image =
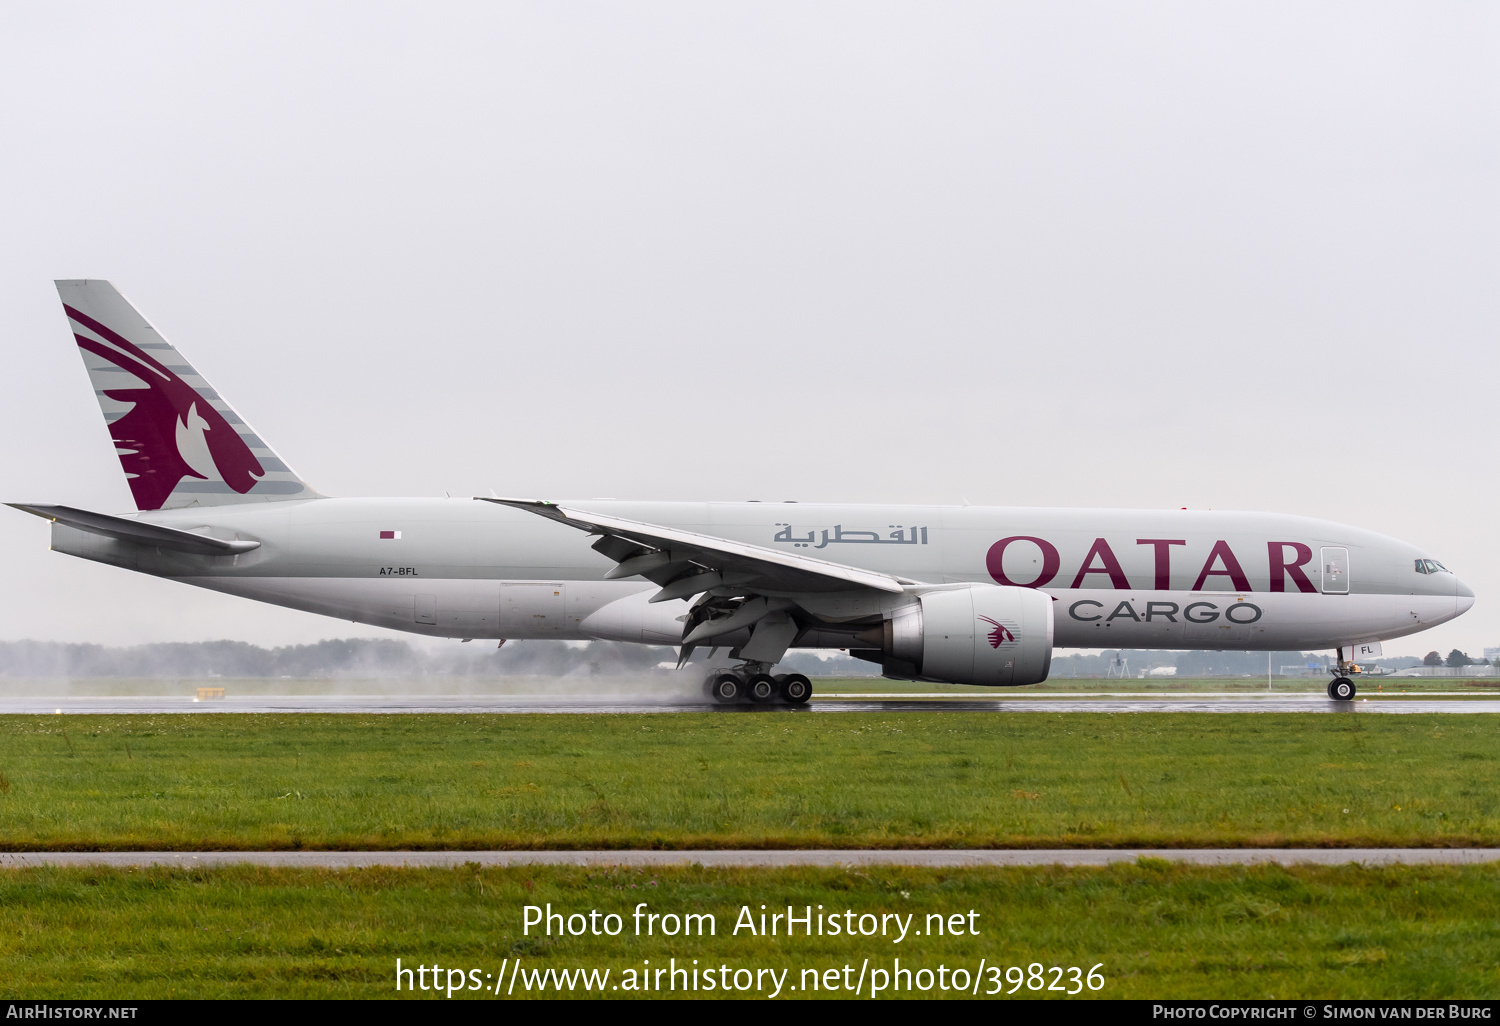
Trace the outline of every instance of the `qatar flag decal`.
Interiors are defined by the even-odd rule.
[[[382,530],[378,533],[381,540],[400,540],[402,536],[402,532],[398,530]]]

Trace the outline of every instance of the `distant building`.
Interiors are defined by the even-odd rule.
[[[1500,658],[1500,647],[1486,647],[1483,651],[1483,657],[1493,663]]]

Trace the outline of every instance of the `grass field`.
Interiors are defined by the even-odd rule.
[[[1224,846],[1500,845],[1500,738],[1486,717],[1134,714],[851,713],[834,716],[705,714],[665,715],[185,715],[0,717],[0,848],[11,850],[236,849]]]
[[[535,867],[333,871],[233,868],[203,871],[54,869],[0,870],[0,991],[13,998],[407,997],[447,1001],[444,992],[396,993],[394,962],[467,971],[486,988],[520,957],[522,976],[511,997],[539,996],[525,984],[536,969],[611,970],[604,995],[629,997],[626,969],[681,967],[783,972],[783,997],[847,996],[846,990],[809,992],[811,969],[826,987],[832,968],[841,988],[862,970],[930,970],[963,968],[971,981],[982,957],[989,966],[1099,967],[1104,987],[1081,995],[1111,998],[1500,998],[1500,924],[1494,914],[1500,878],[1498,867],[1187,867],[1145,862],[1102,869],[1027,868],[944,871],[901,869],[714,870],[697,867],[652,871]],[[764,937],[732,932],[742,906],[762,906],[824,906],[825,913],[914,915],[906,939],[871,937]],[[550,904],[555,911],[621,915],[624,929],[619,937],[522,935],[522,906]],[[634,937],[630,912],[643,900],[649,911],[714,914],[714,937]],[[928,915],[959,913],[978,936],[919,936]],[[927,977],[932,990],[895,996],[953,997]],[[737,995],[769,997],[771,977],[760,977],[764,989]],[[452,996],[506,1000],[500,995],[459,991]],[[600,995],[575,982],[572,996]],[[1017,996],[1060,997],[1023,988]],[[995,979],[986,972],[978,978],[987,992]]]

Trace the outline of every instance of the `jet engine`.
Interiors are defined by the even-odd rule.
[[[898,610],[879,627],[879,650],[853,650],[850,654],[882,663],[884,676],[900,679],[920,679],[986,686],[1029,685],[1047,679],[1053,644],[1053,613],[1051,596],[1035,589],[977,584],[921,593],[917,602]],[[873,644],[878,636],[874,630],[860,636],[860,640]]]

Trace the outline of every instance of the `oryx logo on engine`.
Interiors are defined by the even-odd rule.
[[[1011,629],[998,621],[981,615],[978,619],[993,626],[988,636],[992,648],[999,648],[1001,644],[1015,642],[1015,636]]]

